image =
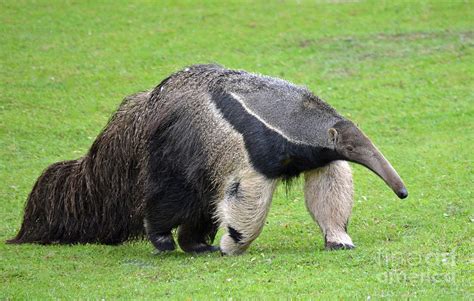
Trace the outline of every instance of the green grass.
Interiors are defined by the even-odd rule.
[[[386,297],[409,298],[473,299],[474,175],[473,168],[474,120],[474,2],[464,1],[315,1],[207,2],[203,5],[193,1],[130,4],[126,1],[7,1],[0,2],[0,238],[0,299],[92,298],[189,299],[227,298],[309,299],[355,297],[362,299]],[[305,210],[300,181],[288,194],[279,187],[264,231],[244,256],[222,258],[217,254],[193,256],[178,252],[154,257],[149,242],[133,242],[119,246],[87,245],[68,246],[7,245],[2,242],[16,233],[20,224],[24,202],[35,180],[46,166],[56,161],[75,158],[84,154],[124,96],[153,86],[170,73],[187,65],[208,62],[280,77],[308,87],[362,127],[401,174],[410,192],[409,198],[401,202],[372,172],[354,165],[355,203],[349,231],[358,248],[351,251],[326,252],[318,229]]]

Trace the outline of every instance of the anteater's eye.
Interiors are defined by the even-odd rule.
[[[354,149],[355,148],[351,145],[349,145],[345,148],[350,152],[352,152]]]

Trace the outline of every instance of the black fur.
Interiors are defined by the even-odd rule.
[[[296,144],[287,140],[278,133],[270,129],[255,117],[248,113],[236,99],[226,92],[220,91],[213,94],[212,98],[217,107],[222,113],[225,119],[238,131],[242,134],[244,139],[246,148],[253,166],[260,172],[270,178],[279,178],[290,179],[298,176],[301,172],[321,167],[339,158],[338,154],[332,150],[308,145]]]
[[[176,249],[176,245],[175,243],[171,232],[167,233],[157,234],[153,233],[149,234],[149,238],[152,243],[156,249],[157,251],[162,252],[172,251]]]
[[[242,234],[238,231],[232,227],[228,226],[228,231],[231,238],[237,243],[239,243],[242,239]]]
[[[148,225],[148,233],[161,233],[170,231],[180,225],[194,230],[180,232],[178,243],[182,247],[191,243],[211,243],[217,231],[217,225],[212,217],[215,207],[210,201],[215,197],[215,188],[210,181],[211,177],[208,173],[208,169],[204,164],[207,160],[206,153],[200,152],[202,140],[198,129],[189,126],[188,119],[184,115],[179,118],[174,114],[162,120],[148,143],[150,155],[149,168],[149,185],[145,195],[145,202],[146,206],[145,215]]]
[[[240,182],[234,182],[229,188],[227,193],[229,196],[234,197],[238,195],[239,188],[240,184]]]

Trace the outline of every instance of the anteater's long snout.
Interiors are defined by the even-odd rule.
[[[400,199],[404,199],[408,196],[408,192],[402,180],[396,171],[390,163],[376,147],[372,145],[373,149],[371,151],[372,154],[366,158],[361,159],[361,162],[359,162],[371,170],[384,180],[387,185],[391,188]]]

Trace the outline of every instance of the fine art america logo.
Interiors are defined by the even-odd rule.
[[[377,275],[377,279],[381,282],[392,284],[399,283],[420,283],[424,282],[435,283],[454,283],[456,276],[455,272],[456,260],[455,250],[443,253],[432,253],[418,254],[398,252],[379,252],[376,259],[379,266],[384,267],[385,271]]]

